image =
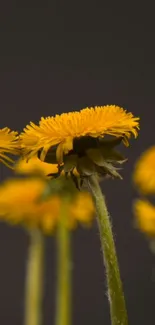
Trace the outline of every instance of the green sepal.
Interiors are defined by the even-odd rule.
[[[107,147],[110,148],[108,149],[113,148],[121,143],[123,139],[123,137],[116,137],[118,138],[114,138],[106,140],[104,139],[106,138],[99,138],[98,140],[99,146],[103,146],[102,145]]]
[[[101,146],[100,151],[105,160],[109,162],[112,162],[121,164],[125,162],[126,161],[128,160],[126,159],[125,159],[123,155],[117,151],[107,147],[102,147]]]
[[[78,156],[76,155],[64,155],[64,168],[63,168],[65,173],[67,173],[71,171],[75,168],[77,164]]]
[[[116,171],[119,170],[112,165],[112,164],[105,161],[103,167],[102,167],[105,172],[105,174],[107,174],[111,176],[112,177],[122,179],[122,176]]]
[[[125,162],[126,160],[121,154],[113,150],[112,150],[105,148],[101,148],[97,149],[89,149],[86,151],[87,155],[96,165],[100,166],[104,166],[105,162],[105,161],[109,163],[118,163],[120,164]]]
[[[84,156],[78,159],[77,169],[78,173],[82,176],[89,176],[95,173],[96,171],[96,169],[94,163],[86,156]]]
[[[100,149],[88,149],[86,152],[87,155],[92,162],[99,166],[103,166],[104,165],[104,161],[105,161]]]
[[[80,191],[82,187],[83,183],[83,181],[81,177],[79,177],[75,176],[73,171],[70,172],[70,177],[71,177],[77,189]]]

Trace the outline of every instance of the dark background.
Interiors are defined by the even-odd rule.
[[[141,130],[137,141],[133,140],[129,149],[125,149],[125,153],[129,160],[124,166],[123,173],[124,181],[108,181],[103,185],[110,213],[112,217],[118,255],[127,304],[130,325],[155,325],[155,282],[153,278],[155,258],[150,252],[146,241],[140,233],[133,228],[132,201],[136,194],[132,186],[131,175],[135,161],[140,153],[155,141],[154,133],[155,121],[155,64],[154,15],[153,2],[143,3],[139,1],[133,4],[116,1],[87,2],[81,1],[15,1],[9,2],[5,0],[0,10],[0,113],[1,127],[8,126],[13,129],[21,130],[30,120],[37,122],[41,117],[74,110],[78,110],[87,106],[111,104],[115,104],[125,108],[141,118]],[[105,274],[103,270],[98,231],[95,223],[93,228],[88,231],[79,228],[73,235],[73,255],[74,265],[73,302],[74,306],[73,319],[73,325],[99,324],[110,325],[108,304],[106,294]],[[28,239],[23,230],[1,224],[0,229],[0,325],[8,325],[12,324],[21,325],[23,321],[25,264],[28,244]],[[44,310],[44,325],[52,325],[54,318],[54,295],[56,274],[55,265],[55,245],[54,238],[48,238],[46,242],[47,246],[46,255],[47,263],[46,268]],[[1,180],[12,173],[2,165],[1,170]]]

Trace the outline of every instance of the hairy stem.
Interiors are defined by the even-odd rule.
[[[97,175],[93,175],[89,177],[88,182],[89,187],[91,190],[93,198],[95,203],[97,215],[97,219],[99,230],[102,250],[106,271],[108,291],[108,295],[110,307],[111,323],[113,325],[128,325],[128,319],[126,309],[124,296],[122,286],[117,258],[116,253],[112,230],[108,212],[106,207],[105,200],[98,182]]]

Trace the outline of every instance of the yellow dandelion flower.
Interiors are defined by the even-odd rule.
[[[150,202],[146,200],[142,200],[138,199],[140,200],[136,200],[134,204],[134,210],[136,225],[140,230],[150,236],[155,236],[155,206],[150,203]]]
[[[35,155],[39,150],[43,150],[41,156],[43,161],[49,149],[53,146],[58,145],[57,152],[58,162],[62,162],[62,153],[66,154],[73,149],[74,145],[73,140],[88,136],[94,138],[103,137],[106,135],[111,135],[117,137],[122,137],[127,144],[127,138],[130,138],[132,133],[136,138],[139,126],[138,122],[139,118],[135,118],[131,113],[127,113],[125,109],[113,105],[108,106],[104,106],[92,108],[85,108],[78,112],[63,113],[54,117],[41,118],[38,126],[31,122],[24,130],[20,137],[21,141],[21,145],[25,154],[31,156],[31,154]]]
[[[127,113],[125,109],[112,105],[109,106],[105,106],[92,108],[85,108],[78,112],[74,112],[66,113],[52,117],[42,118],[38,126],[31,122],[20,135],[20,143],[24,157],[28,159],[37,154],[42,161],[58,164],[60,166],[62,163],[65,173],[71,172],[76,168],[80,176],[84,176],[89,175],[97,171],[99,174],[104,175],[108,174],[113,177],[120,177],[116,170],[111,164],[111,162],[123,162],[124,158],[112,149],[122,141],[128,146],[128,140],[132,134],[137,137],[139,126],[138,122],[139,118],[135,118],[131,113]],[[113,136],[113,140],[109,141],[104,140],[106,135]]]
[[[143,193],[144,194],[154,194],[155,192],[155,146],[153,146],[149,148],[149,149],[142,153],[141,157],[138,160],[135,166],[135,170],[133,174],[133,180],[139,191]]]
[[[18,133],[14,131],[12,131],[8,128],[6,127],[2,129],[0,129],[0,162],[4,163],[6,166],[11,167],[10,163],[13,163],[13,161],[9,156],[8,158],[7,154],[19,154],[19,148],[18,150],[19,145],[17,141],[17,137]]]
[[[40,178],[27,178],[25,179],[13,179],[5,181],[0,187],[0,219],[7,222],[11,224],[21,224],[28,228],[40,228],[46,233],[51,233],[59,221],[60,216],[61,205],[63,201],[63,197],[57,194],[46,197],[46,200],[41,200],[41,196],[45,190],[46,183]],[[66,221],[66,226],[72,229],[74,228],[78,221],[82,223],[88,224],[92,221],[94,209],[91,196],[86,193],[78,193],[73,197],[71,201],[68,201],[68,217]],[[75,212],[75,206],[78,209]]]

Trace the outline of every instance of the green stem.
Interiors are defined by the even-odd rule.
[[[105,202],[105,199],[100,188],[97,177],[96,175],[91,175],[88,180],[88,184],[91,190],[93,198],[95,203],[97,214],[97,218],[100,236],[101,244],[104,260],[106,271],[108,290],[108,296],[110,305],[111,323],[113,325],[128,325],[128,319],[126,309],[124,296],[122,286],[119,269],[118,264],[115,247],[113,236],[111,225],[107,209]]]
[[[28,254],[27,267],[25,297],[25,320],[24,324],[27,325],[41,325],[42,323],[42,311],[41,313],[42,308],[41,304],[42,302],[43,286],[43,267],[44,263],[43,259],[44,251],[44,239],[42,234],[39,230],[35,229],[30,232],[30,241]]]
[[[72,267],[71,262],[70,239],[70,230],[67,228],[65,218],[66,220],[67,215],[66,214],[67,210],[65,204],[63,204],[62,209],[62,215],[61,213],[60,219],[57,230],[57,281],[56,312],[56,316],[55,325],[70,325],[71,323],[71,271]]]

